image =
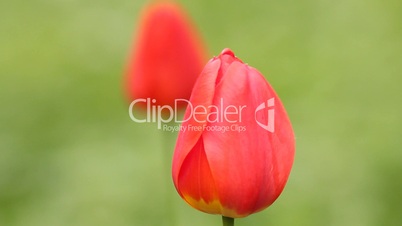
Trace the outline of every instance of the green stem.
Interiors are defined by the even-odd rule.
[[[234,226],[234,218],[233,218],[222,216],[222,218],[223,226]]]
[[[165,182],[164,197],[165,195],[165,206],[164,204],[165,212],[164,221],[166,226],[172,226],[177,225],[176,219],[175,217],[176,213],[175,209],[175,200],[174,198],[176,194],[172,180],[171,171],[171,165],[173,153],[174,148],[177,135],[177,132],[170,132],[161,130],[163,140],[162,145],[163,145],[162,150],[163,151],[162,156],[163,165],[162,168],[163,172],[162,172]],[[174,126],[176,125],[173,121],[166,124],[169,126]]]

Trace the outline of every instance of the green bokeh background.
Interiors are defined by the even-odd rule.
[[[110,225],[127,226],[168,225],[183,226],[220,225],[220,217],[199,212],[186,205],[176,193],[170,180],[169,168],[174,142],[165,141],[176,137],[157,130],[155,124],[136,124],[130,120],[122,91],[122,77],[138,14],[145,1],[77,0],[0,1],[0,226],[67,226]],[[216,55],[225,47],[229,47],[245,62],[261,71],[277,91],[288,111],[296,134],[297,152],[294,167],[287,186],[275,204],[266,210],[237,221],[237,225],[373,226],[402,224],[402,90],[402,0],[382,0],[232,1],[200,1],[182,0],[205,39],[211,56]]]

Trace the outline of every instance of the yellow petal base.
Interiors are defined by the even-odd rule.
[[[219,200],[216,199],[212,201],[207,203],[203,199],[197,200],[188,195],[184,195],[183,198],[189,205],[198,210],[206,213],[213,214],[217,214],[233,218],[239,218],[247,216],[248,214],[244,215],[238,214],[235,210],[226,208],[221,204]]]

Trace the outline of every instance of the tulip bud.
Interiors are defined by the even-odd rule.
[[[188,105],[185,114],[174,152],[172,170],[173,181],[177,191],[186,202],[193,207],[206,213],[217,214],[232,218],[239,218],[263,210],[272,204],[282,192],[289,176],[293,162],[295,149],[295,140],[291,124],[284,107],[276,93],[260,72],[244,63],[236,57],[231,50],[226,49],[218,56],[210,60],[204,68],[195,85]]]
[[[193,86],[206,61],[206,56],[202,45],[193,25],[181,7],[174,3],[168,2],[154,2],[147,6],[143,11],[141,15],[136,42],[129,61],[128,70],[125,83],[127,90],[127,94],[130,101],[141,98],[152,98],[157,105],[166,105],[173,106],[176,99],[189,99],[191,92]],[[179,103],[184,105],[184,101]]]

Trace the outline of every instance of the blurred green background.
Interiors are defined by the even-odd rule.
[[[116,225],[123,226],[172,225],[181,226],[221,225],[220,217],[201,213],[186,205],[176,193],[170,180],[169,168],[174,142],[166,142],[166,136],[175,137],[157,130],[155,124],[136,124],[130,120],[122,91],[122,75],[132,42],[138,14],[145,1],[79,0],[0,1],[0,226],[61,226]],[[229,47],[244,61],[260,70],[275,88],[287,109],[296,132],[297,150],[295,162],[287,187],[274,205],[262,212],[236,221],[237,225],[320,225],[341,226],[402,225],[402,90],[402,0],[372,0],[242,1],[182,0],[206,41],[211,57],[220,53],[223,48]]]

